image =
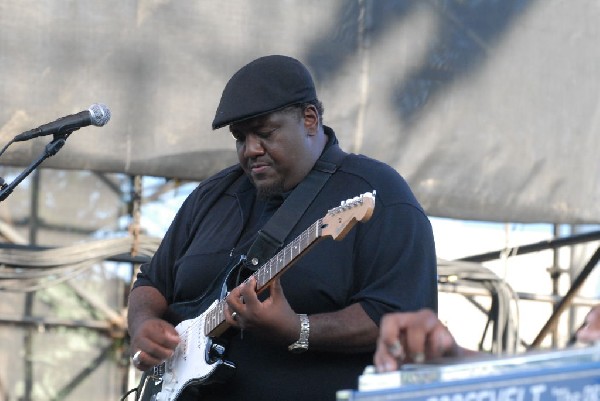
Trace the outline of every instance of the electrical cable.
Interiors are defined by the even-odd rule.
[[[486,311],[470,296],[466,298],[483,312],[487,314],[487,321],[479,347],[482,351],[486,336],[491,337],[491,352],[495,354],[516,352],[519,340],[518,329],[519,318],[518,303],[518,296],[511,286],[489,269],[479,264],[471,262],[438,260],[438,275],[440,283],[473,288],[482,288],[489,294],[491,301],[491,307]]]
[[[19,249],[0,249],[0,291],[29,292],[47,288],[73,278],[115,256],[126,254],[131,251],[134,239],[130,237],[123,237],[90,241],[63,247],[41,250]],[[139,243],[136,242],[138,255],[151,257],[160,243],[160,238],[140,236]]]

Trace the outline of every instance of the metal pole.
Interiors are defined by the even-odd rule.
[[[25,329],[24,342],[24,380],[23,401],[31,400],[32,389],[33,385],[33,341],[34,329],[30,327]],[[37,238],[39,225],[39,211],[40,179],[40,170],[35,170],[32,175],[32,185],[30,203],[31,212],[29,234],[29,243],[34,246],[37,242]],[[33,305],[35,296],[35,292],[28,292],[25,297],[24,319],[32,317]]]
[[[531,344],[530,348],[535,348],[539,346],[547,334],[556,324],[560,315],[563,311],[566,308],[570,305],[572,300],[589,275],[595,267],[600,259],[600,247],[599,246],[579,275],[577,276],[568,292],[562,299],[549,319],[538,335]]]

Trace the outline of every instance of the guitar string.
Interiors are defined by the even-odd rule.
[[[258,284],[260,272],[265,271],[267,265],[271,266],[274,260],[279,260],[280,254],[282,254],[282,261],[285,261],[285,252],[289,247],[290,252],[294,243],[305,234],[308,235],[312,231],[316,232],[318,227],[321,225],[322,219],[319,219],[312,224],[289,244],[261,266],[262,267],[251,275],[255,277]],[[206,316],[212,315],[211,319],[219,322],[213,327],[209,320],[204,320],[204,334],[205,336],[217,327],[223,322],[223,309],[226,300],[220,300],[213,308],[209,310]],[[367,194],[366,193],[354,198],[350,199],[344,202],[339,206],[329,210],[326,214],[335,214],[354,207],[358,204],[362,204],[364,198]],[[200,315],[199,317],[193,319],[193,320],[189,327],[181,334],[187,339],[192,329],[196,329],[201,323]],[[307,248],[316,238],[307,244],[308,245],[297,254],[299,254]],[[278,270],[273,276],[270,276],[269,280],[270,280],[282,270]],[[251,279],[248,277],[244,282],[245,284]],[[207,324],[210,324],[210,328],[207,332]],[[213,315],[218,312],[219,316],[215,316]],[[292,256],[291,262],[294,258]]]
[[[263,265],[255,272],[250,277],[254,276],[258,284],[260,273],[265,271],[268,264],[270,269],[273,262],[279,260],[280,256],[282,261],[285,261],[285,251],[289,249],[291,251],[296,241],[301,241],[303,236],[311,233],[315,233],[315,238],[306,245],[296,256],[296,257],[313,243],[318,237],[318,233],[317,228],[322,224],[322,219],[319,219],[304,231],[289,244]],[[223,310],[226,301],[222,299],[214,307],[207,311],[206,317],[213,315],[218,312],[220,316],[212,316],[211,319],[220,321],[214,327],[210,324],[210,320],[204,319],[204,334],[205,336],[217,327],[223,322]],[[351,199],[344,202],[339,206],[329,210],[326,214],[335,214],[354,207],[358,204],[362,204],[364,197],[367,193],[355,198]],[[201,324],[201,319],[202,315],[192,319],[190,325],[181,333],[181,337],[185,337],[187,347],[187,339],[191,331]],[[281,269],[276,271],[275,275],[270,275],[269,280],[282,271],[289,263],[288,261]],[[292,252],[290,262],[295,259]],[[243,283],[247,283],[250,279],[249,276]],[[211,329],[207,331],[207,325],[211,325]]]
[[[270,270],[271,270],[273,263],[281,260],[285,261],[285,251],[292,248],[296,241],[301,241],[302,237],[308,236],[310,241],[310,234],[316,231],[317,227],[321,224],[322,219],[319,219],[293,241],[264,264],[255,272],[250,276],[254,276],[259,284],[259,281],[261,272],[266,272],[268,265]],[[205,317],[210,317],[210,319],[204,319],[205,325],[204,335],[206,335],[217,327],[222,321],[223,309],[226,302],[223,298],[214,307],[207,311]],[[192,321],[180,335],[187,339],[191,333],[196,331],[202,323],[201,320],[202,315],[192,319]],[[280,272],[276,267],[276,274],[269,273],[270,277],[269,280]],[[217,324],[213,325],[209,320],[220,320]],[[307,248],[316,238],[307,244],[305,248]],[[210,330],[207,331],[206,324],[210,325]],[[244,282],[245,284],[251,279],[248,277]],[[220,316],[213,316],[216,312]],[[294,259],[293,257],[290,261]]]

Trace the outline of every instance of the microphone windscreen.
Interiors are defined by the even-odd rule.
[[[103,126],[109,121],[111,117],[111,113],[107,106],[103,104],[94,104],[89,107],[91,123],[96,126]]]

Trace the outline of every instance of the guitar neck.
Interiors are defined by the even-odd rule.
[[[321,218],[317,222],[313,223],[310,227],[297,237],[255,272],[251,275],[256,279],[257,284],[256,289],[257,293],[262,293],[274,278],[281,274],[290,267],[305,252],[322,237],[320,228],[321,224]]]
[[[319,219],[297,237],[251,275],[256,279],[256,290],[258,294],[264,291],[273,280],[291,266],[305,252],[322,237],[321,232],[322,219]],[[225,321],[225,309],[226,301],[223,299],[218,302],[205,313],[204,335],[209,336],[214,336],[219,335],[227,328],[222,326]],[[243,282],[248,282],[250,277]]]

